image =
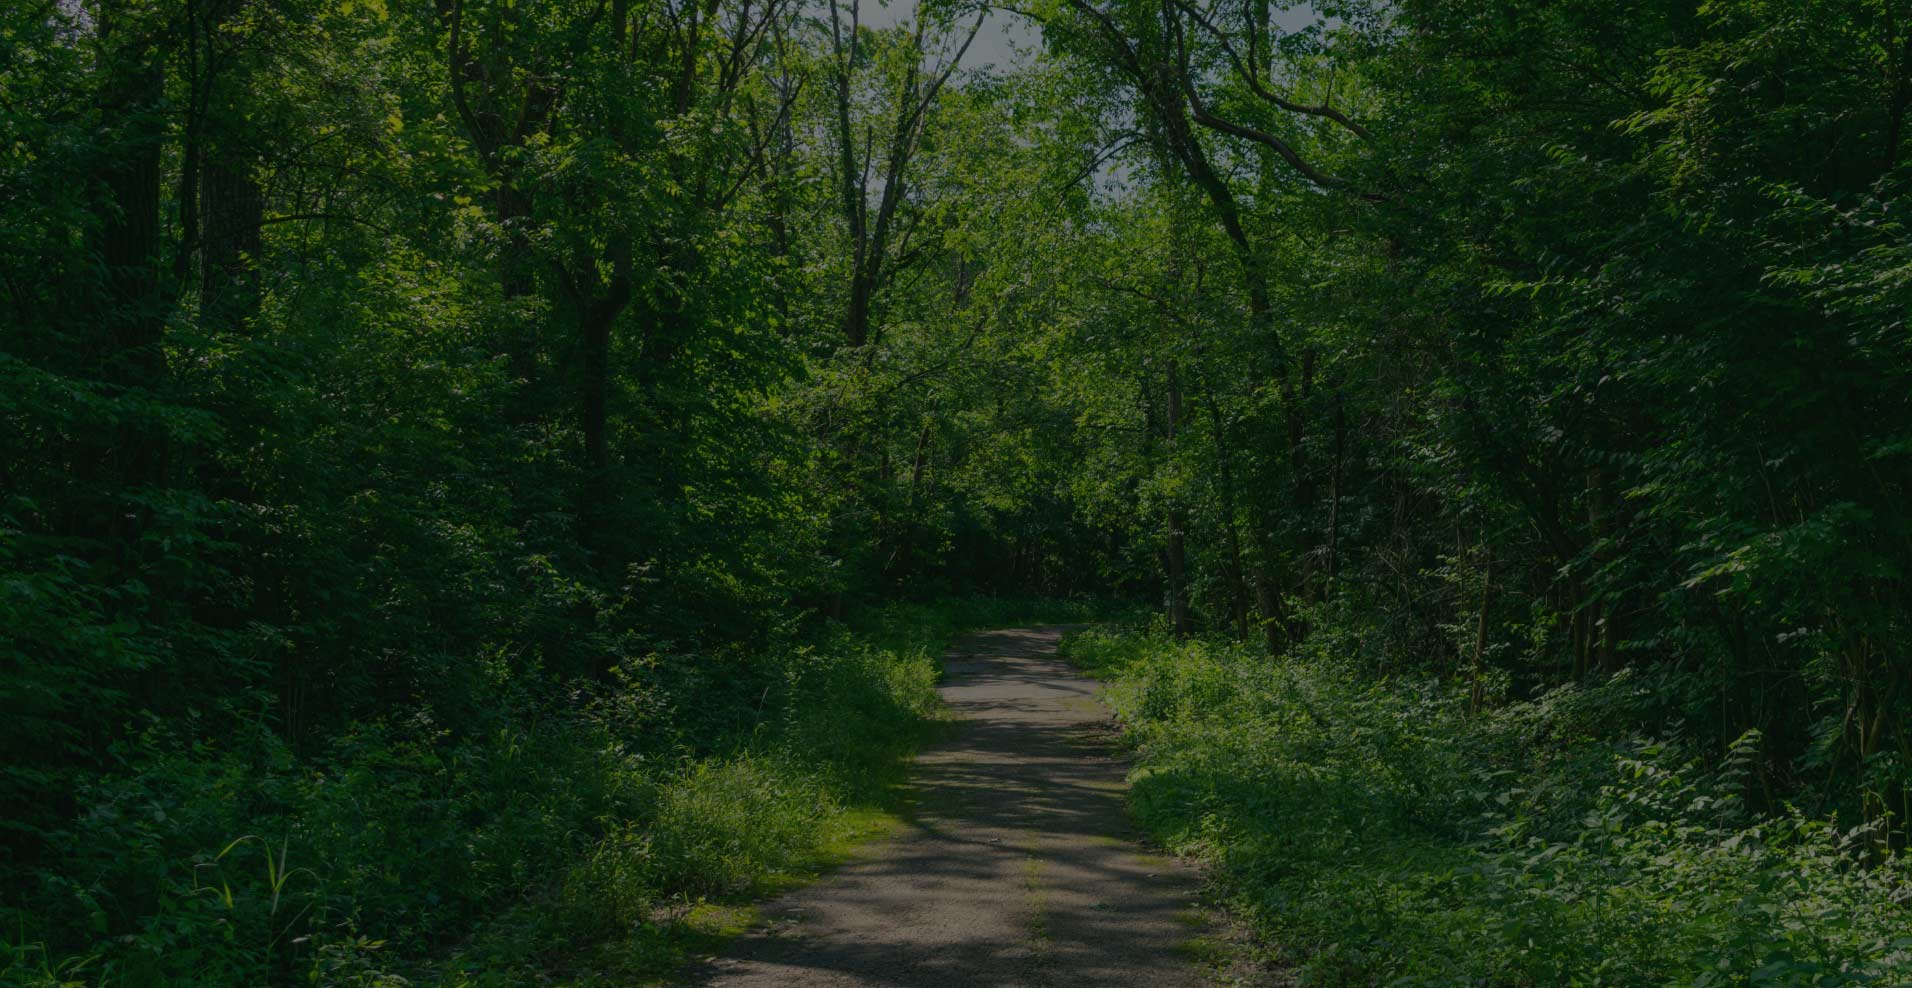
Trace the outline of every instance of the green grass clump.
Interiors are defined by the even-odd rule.
[[[1423,986],[1807,986],[1912,984],[1912,864],[1903,855],[1871,856],[1866,836],[1793,810],[1754,814],[1745,799],[1758,736],[1744,737],[1725,763],[1702,768],[1678,741],[1602,736],[1610,711],[1644,699],[1647,688],[1624,674],[1599,687],[1569,689],[1469,716],[1465,690],[1443,682],[1370,678],[1319,647],[1277,659],[1237,645],[1103,630],[1067,638],[1065,655],[1112,682],[1110,693],[1138,755],[1131,798],[1139,819],[1171,847],[1209,861],[1223,894],[1307,984]]]

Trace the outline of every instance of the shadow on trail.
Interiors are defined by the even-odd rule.
[[[1110,755],[1106,710],[1095,700],[1094,689],[1053,655],[1059,629],[1028,629],[975,636],[948,658],[942,695],[962,724],[955,734],[919,758],[899,833],[864,859],[765,908],[766,924],[698,974],[714,988],[1017,986],[1195,986],[1203,979],[1178,946],[1200,931],[1189,929],[1190,876],[1170,862],[1149,856],[1133,845],[1124,800],[1124,766]]]

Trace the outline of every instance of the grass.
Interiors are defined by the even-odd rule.
[[[577,929],[592,923],[596,933],[587,948],[570,957],[482,966],[488,972],[541,973],[567,967],[563,981],[579,986],[667,983],[690,963],[721,951],[725,942],[756,924],[755,902],[802,885],[851,859],[865,844],[895,831],[910,754],[939,735],[944,724],[934,692],[942,654],[953,641],[969,631],[1022,624],[1081,621],[1114,613],[1106,604],[976,599],[890,605],[857,613],[838,634],[833,648],[810,653],[793,674],[795,694],[780,705],[784,717],[739,754],[688,763],[657,792],[655,814],[632,822],[578,863],[564,897]],[[490,988],[488,981],[446,982]],[[845,668],[861,668],[862,675],[843,676]]]
[[[295,755],[262,723],[214,733],[240,740],[217,745],[157,731],[124,753],[125,768],[74,793],[79,808],[60,857],[0,907],[0,986],[228,986],[295,983],[360,988],[659,984],[755,922],[753,903],[816,877],[890,829],[910,755],[939,732],[938,658],[951,640],[969,629],[1098,617],[1088,606],[987,600],[876,608],[771,650],[630,659],[607,682],[539,695],[505,681],[487,721],[446,732],[423,710],[356,727],[323,751]]]
[[[1277,660],[1235,645],[1105,629],[1069,636],[1063,654],[1112,684],[1109,691],[1137,757],[1130,798],[1138,820],[1169,848],[1205,861],[1221,899],[1304,984],[1332,986],[1798,986],[1912,985],[1912,869],[1903,855],[1868,861],[1858,834],[1795,812],[1755,816],[1740,799],[1755,737],[1743,738],[1736,758],[1709,768],[1688,757],[1678,738],[1642,739],[1626,729],[1653,691],[1629,676],[1469,716],[1463,690],[1443,682],[1372,678],[1346,656],[1319,646]]]

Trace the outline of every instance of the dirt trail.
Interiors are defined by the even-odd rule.
[[[942,695],[963,722],[953,738],[920,756],[903,831],[826,880],[767,905],[763,927],[739,940],[703,974],[711,988],[1061,988],[1193,988],[1209,981],[1184,945],[1204,933],[1193,906],[1194,878],[1185,868],[1136,846],[1123,804],[1124,768],[1111,754],[1106,728],[1108,716],[1089,682],[1073,674],[1054,653],[1061,628],[995,631],[967,639],[949,656]]]

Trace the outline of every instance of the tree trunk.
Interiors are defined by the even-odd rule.
[[[161,109],[164,57],[151,26],[131,21],[121,3],[101,3],[97,26],[103,51],[102,84],[97,95],[103,154],[98,178],[107,193],[100,205],[95,246],[104,273],[97,299],[97,333],[90,348],[103,380],[122,389],[146,389],[161,384],[165,371],[163,332],[166,323],[161,278],[161,154],[168,127]],[[106,438],[106,448],[88,454],[81,471],[87,487],[105,495],[83,525],[110,540],[114,562],[126,578],[134,578],[139,568],[140,534],[151,511],[126,494],[159,483],[165,472],[166,432],[146,416],[126,416]]]
[[[206,115],[207,152],[201,177],[204,219],[201,276],[201,311],[215,329],[229,331],[239,328],[256,314],[261,290],[257,267],[262,250],[263,195],[254,176],[254,160],[245,118],[245,99],[251,84],[250,60],[246,51],[221,50],[222,27],[241,11],[240,0],[215,0],[207,26],[209,57]]]
[[[615,494],[610,485],[609,412],[612,335],[615,322],[630,303],[633,275],[631,254],[628,243],[613,243],[607,250],[612,270],[608,284],[600,282],[595,263],[588,265],[586,274],[568,273],[564,279],[575,287],[580,283],[601,289],[599,294],[577,299],[580,355],[580,418],[583,474],[579,508],[582,549],[602,556],[607,548],[610,503]]]
[[[107,50],[104,82],[99,97],[101,128],[108,150],[101,177],[108,194],[99,234],[99,251],[105,274],[105,291],[100,298],[105,335],[104,366],[108,380],[130,387],[153,384],[163,369],[161,338],[164,324],[159,281],[161,154],[167,128],[158,103],[163,95],[163,56],[141,25],[121,24],[119,4],[101,5],[99,32]]]
[[[594,312],[583,319],[580,328],[582,352],[581,421],[583,437],[583,465],[588,483],[594,483],[608,467],[608,405],[610,338],[611,321]]]
[[[1896,0],[1889,0],[1883,5],[1886,23],[1885,47],[1888,61],[1888,123],[1884,147],[1884,173],[1897,169],[1900,158],[1908,109],[1912,109],[1912,79],[1907,78],[1912,69],[1912,25],[1900,24]]]
[[[1230,579],[1232,595],[1233,621],[1237,638],[1245,641],[1248,636],[1249,609],[1245,565],[1236,500],[1236,484],[1233,460],[1231,432],[1223,418],[1213,387],[1208,384],[1204,374],[1203,394],[1215,432],[1224,527],[1230,562]]]
[[[1170,617],[1174,633],[1179,636],[1187,635],[1190,630],[1184,523],[1180,507],[1172,499],[1166,514],[1166,568],[1169,579]],[[1182,397],[1176,365],[1172,360],[1168,366],[1165,430],[1171,466],[1174,462],[1178,427],[1180,422]]]
[[[584,306],[579,318],[580,370],[580,412],[582,477],[579,502],[580,544],[586,551],[601,556],[608,547],[606,539],[610,524],[610,503],[615,494],[610,483],[609,421],[610,363],[613,325],[623,309],[629,293],[616,290]]]
[[[850,295],[845,318],[845,338],[850,347],[861,347],[868,341],[871,310],[874,296],[880,258],[873,256],[853,274]]]
[[[1285,629],[1279,590],[1265,574],[1257,571],[1254,582],[1257,612],[1260,616],[1265,645],[1270,655],[1280,654],[1284,643]]]
[[[926,417],[917,442],[912,463],[909,490],[910,501],[912,505],[918,504],[920,499],[920,486],[925,472],[927,451],[931,435],[932,421]]]
[[[1470,714],[1478,714],[1484,704],[1484,659],[1487,642],[1488,619],[1492,598],[1492,563],[1491,546],[1487,546],[1483,540],[1485,555],[1482,571],[1482,593],[1477,617],[1473,650],[1469,707]]]
[[[1333,417],[1334,457],[1329,481],[1330,491],[1330,503],[1328,507],[1326,567],[1325,580],[1328,594],[1332,594],[1338,567],[1339,533],[1339,509],[1342,495],[1341,482],[1345,459],[1346,431],[1345,411],[1341,394],[1337,390]]]

